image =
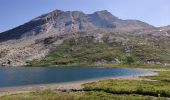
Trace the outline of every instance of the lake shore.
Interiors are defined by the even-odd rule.
[[[103,80],[111,79],[116,80],[146,80],[150,81],[152,80],[142,78],[142,76],[154,76],[158,75],[158,72],[155,72],[155,70],[139,69],[140,70],[144,70],[149,71],[149,72],[142,74],[126,76],[111,77],[107,77],[101,78],[93,79],[78,81],[70,82],[60,83],[44,84],[30,85],[20,86],[10,87],[6,87],[0,88],[0,96],[8,95],[13,94],[22,93],[26,93],[30,92],[46,90],[49,89],[59,91],[67,91],[78,90],[82,90],[83,88],[83,86],[82,85],[87,83],[96,82]]]

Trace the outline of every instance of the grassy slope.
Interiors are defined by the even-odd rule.
[[[170,98],[170,71],[161,71],[158,76],[148,76],[144,78],[146,78],[152,79],[157,81],[144,81],[126,80],[106,80],[98,82],[90,83],[84,85],[84,89],[87,91],[102,91],[107,93],[118,94],[130,94],[147,95],[159,97],[166,97]]]
[[[166,54],[166,53],[170,52],[169,49],[161,47],[158,47],[154,46],[152,42],[148,42],[147,44],[139,44],[135,43],[140,41],[131,41],[129,42],[125,45],[121,45],[117,43],[109,43],[106,41],[102,42],[95,42],[93,38],[89,37],[87,37],[85,38],[71,39],[65,40],[63,44],[58,47],[54,50],[50,52],[50,54],[40,61],[35,60],[29,63],[30,66],[39,66],[58,65],[85,65],[96,64],[96,62],[101,62],[101,64],[105,64],[114,63],[117,59],[121,62],[118,64],[133,65],[140,65],[148,61],[152,61],[164,63],[165,62],[170,62],[170,56]],[[128,52],[126,52],[127,47],[130,51]]]
[[[35,61],[31,62],[31,65],[35,66],[50,65],[80,65],[87,64],[87,65],[92,63],[96,61],[96,62],[102,60],[112,61],[114,57],[121,58],[122,60],[125,54],[124,51],[123,53],[120,47],[113,47],[108,44],[104,43],[95,43],[90,40],[86,39],[88,40],[79,40],[79,43],[75,43],[75,41],[73,40],[68,40],[66,41],[60,46],[50,53],[47,57],[40,61]]]
[[[158,69],[169,70],[170,68],[170,66],[154,65],[137,65],[131,64],[133,65],[122,64],[118,65],[110,64],[107,64],[103,65],[97,65],[99,66],[91,65],[92,66],[104,68],[136,68],[134,69],[139,68],[144,69],[142,68],[147,69]]]
[[[131,81],[123,80],[125,81],[119,80],[104,80],[106,81],[102,81],[95,83],[90,83],[85,85],[85,90],[88,91],[103,91],[108,93],[119,94],[139,94],[144,95],[159,96],[159,95],[163,97],[170,97],[170,84],[165,82],[156,82],[140,81],[141,82],[137,81],[133,81],[129,80]]]
[[[130,95],[123,94],[123,95],[116,94],[112,94],[104,92],[93,92],[77,93],[61,93],[47,90],[47,91],[38,92],[34,92],[25,94],[21,94],[15,95],[5,96],[0,98],[2,100],[150,100],[153,98],[151,97],[146,97],[148,96],[144,97],[146,96],[132,94]],[[163,98],[161,99],[163,100]]]
[[[161,82],[165,82],[170,83],[170,71],[163,71],[159,73],[159,76],[148,76],[145,78],[149,78],[155,80],[159,80]]]

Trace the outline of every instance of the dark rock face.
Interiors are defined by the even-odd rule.
[[[109,12],[105,10],[101,11],[98,11],[92,14],[84,14],[83,12],[77,11],[67,11],[65,12],[60,10],[56,10],[47,14],[42,15],[34,19],[29,22],[15,28],[11,30],[4,32],[0,34],[0,42],[10,40],[19,39],[23,37],[32,36],[49,32],[63,33],[72,32],[79,32],[93,30],[102,28],[103,29],[109,29],[126,28],[133,29],[134,27],[137,29],[153,28],[154,27],[150,25],[140,21],[134,20],[122,20],[114,16]]]
[[[30,30],[34,30],[37,34],[41,29],[40,28],[38,29],[39,28],[36,29],[37,26],[40,26],[44,24],[45,23],[47,22],[44,20],[39,20],[37,21],[31,21],[25,24],[13,29],[0,34],[0,41],[3,41],[13,39],[18,39],[24,34],[30,31]],[[31,36],[31,33],[30,34]]]

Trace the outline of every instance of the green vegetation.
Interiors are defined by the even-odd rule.
[[[156,100],[160,99],[158,100],[165,100],[165,98],[152,97],[148,96],[139,95],[133,94],[127,95],[129,94],[113,94],[100,91],[102,92],[95,91],[87,92],[78,92],[74,93],[70,92],[68,93],[58,92],[46,90],[46,91],[39,92],[35,92],[24,94],[18,94],[14,95],[6,96],[1,97],[0,100],[152,100],[152,99]]]
[[[95,66],[97,65],[90,65],[93,66],[97,67],[110,68],[141,68],[144,69],[142,68],[149,69],[160,69],[169,70],[170,68],[170,66],[166,66],[156,65],[128,65],[122,64],[118,65],[112,64],[104,64],[106,65],[101,65]]]
[[[96,43],[91,41],[91,39],[80,39],[78,43],[74,40],[67,40],[60,46],[55,49],[57,50],[52,51],[49,55],[42,60],[40,61],[36,61],[36,60],[30,63],[30,65],[35,66],[39,66],[56,65],[87,65],[92,64],[95,62],[101,61],[99,62],[105,61],[110,62],[115,60],[115,56],[116,57],[119,59],[126,59],[125,55],[126,55],[121,49],[123,48],[118,47],[114,47],[108,44],[104,43]]]
[[[92,65],[102,65],[109,64],[126,65],[137,66],[142,65],[146,62],[153,63],[157,62],[159,63],[163,63],[170,62],[170,56],[166,53],[170,52],[169,49],[166,49],[162,47],[157,47],[152,44],[152,42],[148,42],[147,44],[137,44],[135,43],[139,41],[132,41],[128,42],[124,45],[117,43],[108,43],[107,41],[101,42],[95,41],[93,37],[88,37],[84,38],[74,38],[65,40],[62,45],[59,46],[55,49],[50,52],[50,54],[40,61],[36,60],[29,62],[28,66],[40,66],[59,65],[85,65],[83,66]]]
[[[146,95],[155,96],[170,97],[170,83],[160,82],[162,83],[158,82],[154,82],[150,81],[151,82],[145,81],[140,81],[124,80],[104,80],[106,81],[102,81],[95,83],[97,82],[86,84],[84,90],[87,91],[102,91],[107,93],[120,94],[135,94]]]
[[[170,71],[161,71],[159,75],[160,76],[148,76],[145,78],[149,78],[153,80],[158,80],[162,82],[169,82],[170,85]]]

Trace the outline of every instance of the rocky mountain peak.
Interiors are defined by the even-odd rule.
[[[119,21],[121,20],[117,17],[113,15],[108,11],[106,10],[101,10],[103,11],[98,11],[94,13],[93,12],[93,16],[99,17],[103,19],[113,21],[114,22],[115,21]]]
[[[57,34],[59,33],[66,34],[69,32],[79,32],[100,29],[106,29],[104,30],[110,29],[114,29],[125,28],[129,30],[133,29],[137,29],[150,28],[150,27],[151,26],[146,23],[137,21],[127,20],[122,20],[117,17],[113,16],[111,13],[106,10],[99,11],[95,12],[92,14],[86,14],[80,11],[67,11],[55,10],[51,12],[40,16],[26,23],[11,30],[4,32],[1,34],[0,35],[0,41],[4,41],[16,39],[26,38],[29,36],[34,36],[36,35],[48,33],[49,34],[53,33]]]
[[[78,52],[81,47],[83,47],[80,54],[83,52],[82,50],[87,49],[96,50],[94,57],[94,59],[88,58],[90,63],[99,63],[104,61],[112,63],[117,62],[121,62],[123,55],[117,55],[117,49],[115,53],[114,52],[117,47],[122,49],[118,49],[119,54],[135,53],[131,55],[138,55],[134,58],[136,58],[140,55],[139,59],[141,59],[142,63],[165,63],[169,62],[169,41],[170,27],[157,28],[144,22],[137,20],[124,20],[120,19],[112,14],[106,10],[100,11],[95,12],[91,14],[86,14],[80,11],[66,11],[56,10],[49,13],[40,16],[30,21],[11,30],[4,32],[0,33],[0,66],[18,66],[27,65],[27,63],[36,59],[38,61],[47,56],[52,50],[58,49],[59,52],[55,58],[59,58],[59,60],[51,61],[57,64],[62,64],[64,63],[59,61],[65,60],[71,62],[75,56],[74,55],[72,59],[72,52]],[[155,50],[157,51],[153,54],[159,54],[154,57],[150,56],[150,51]],[[159,58],[162,54],[162,50],[166,50],[167,54],[164,54],[164,57]],[[63,50],[62,45],[68,47]],[[103,47],[103,43],[109,44]],[[101,49],[96,48],[96,43],[100,48]],[[95,58],[98,53],[100,57]],[[150,49],[145,50],[145,46]],[[104,47],[109,45],[108,49]],[[67,57],[71,57],[69,61]],[[98,50],[103,50],[99,53]],[[58,56],[60,54],[63,56]],[[93,56],[88,56],[92,58]],[[82,60],[84,61],[84,57]],[[68,62],[64,62],[66,64]],[[147,58],[140,58],[145,57]],[[165,62],[158,62],[163,61]]]
[[[59,10],[55,10],[51,12],[50,13],[44,14],[32,20],[32,21],[43,20],[41,19],[47,20],[56,18],[59,14],[63,13],[63,11]]]

